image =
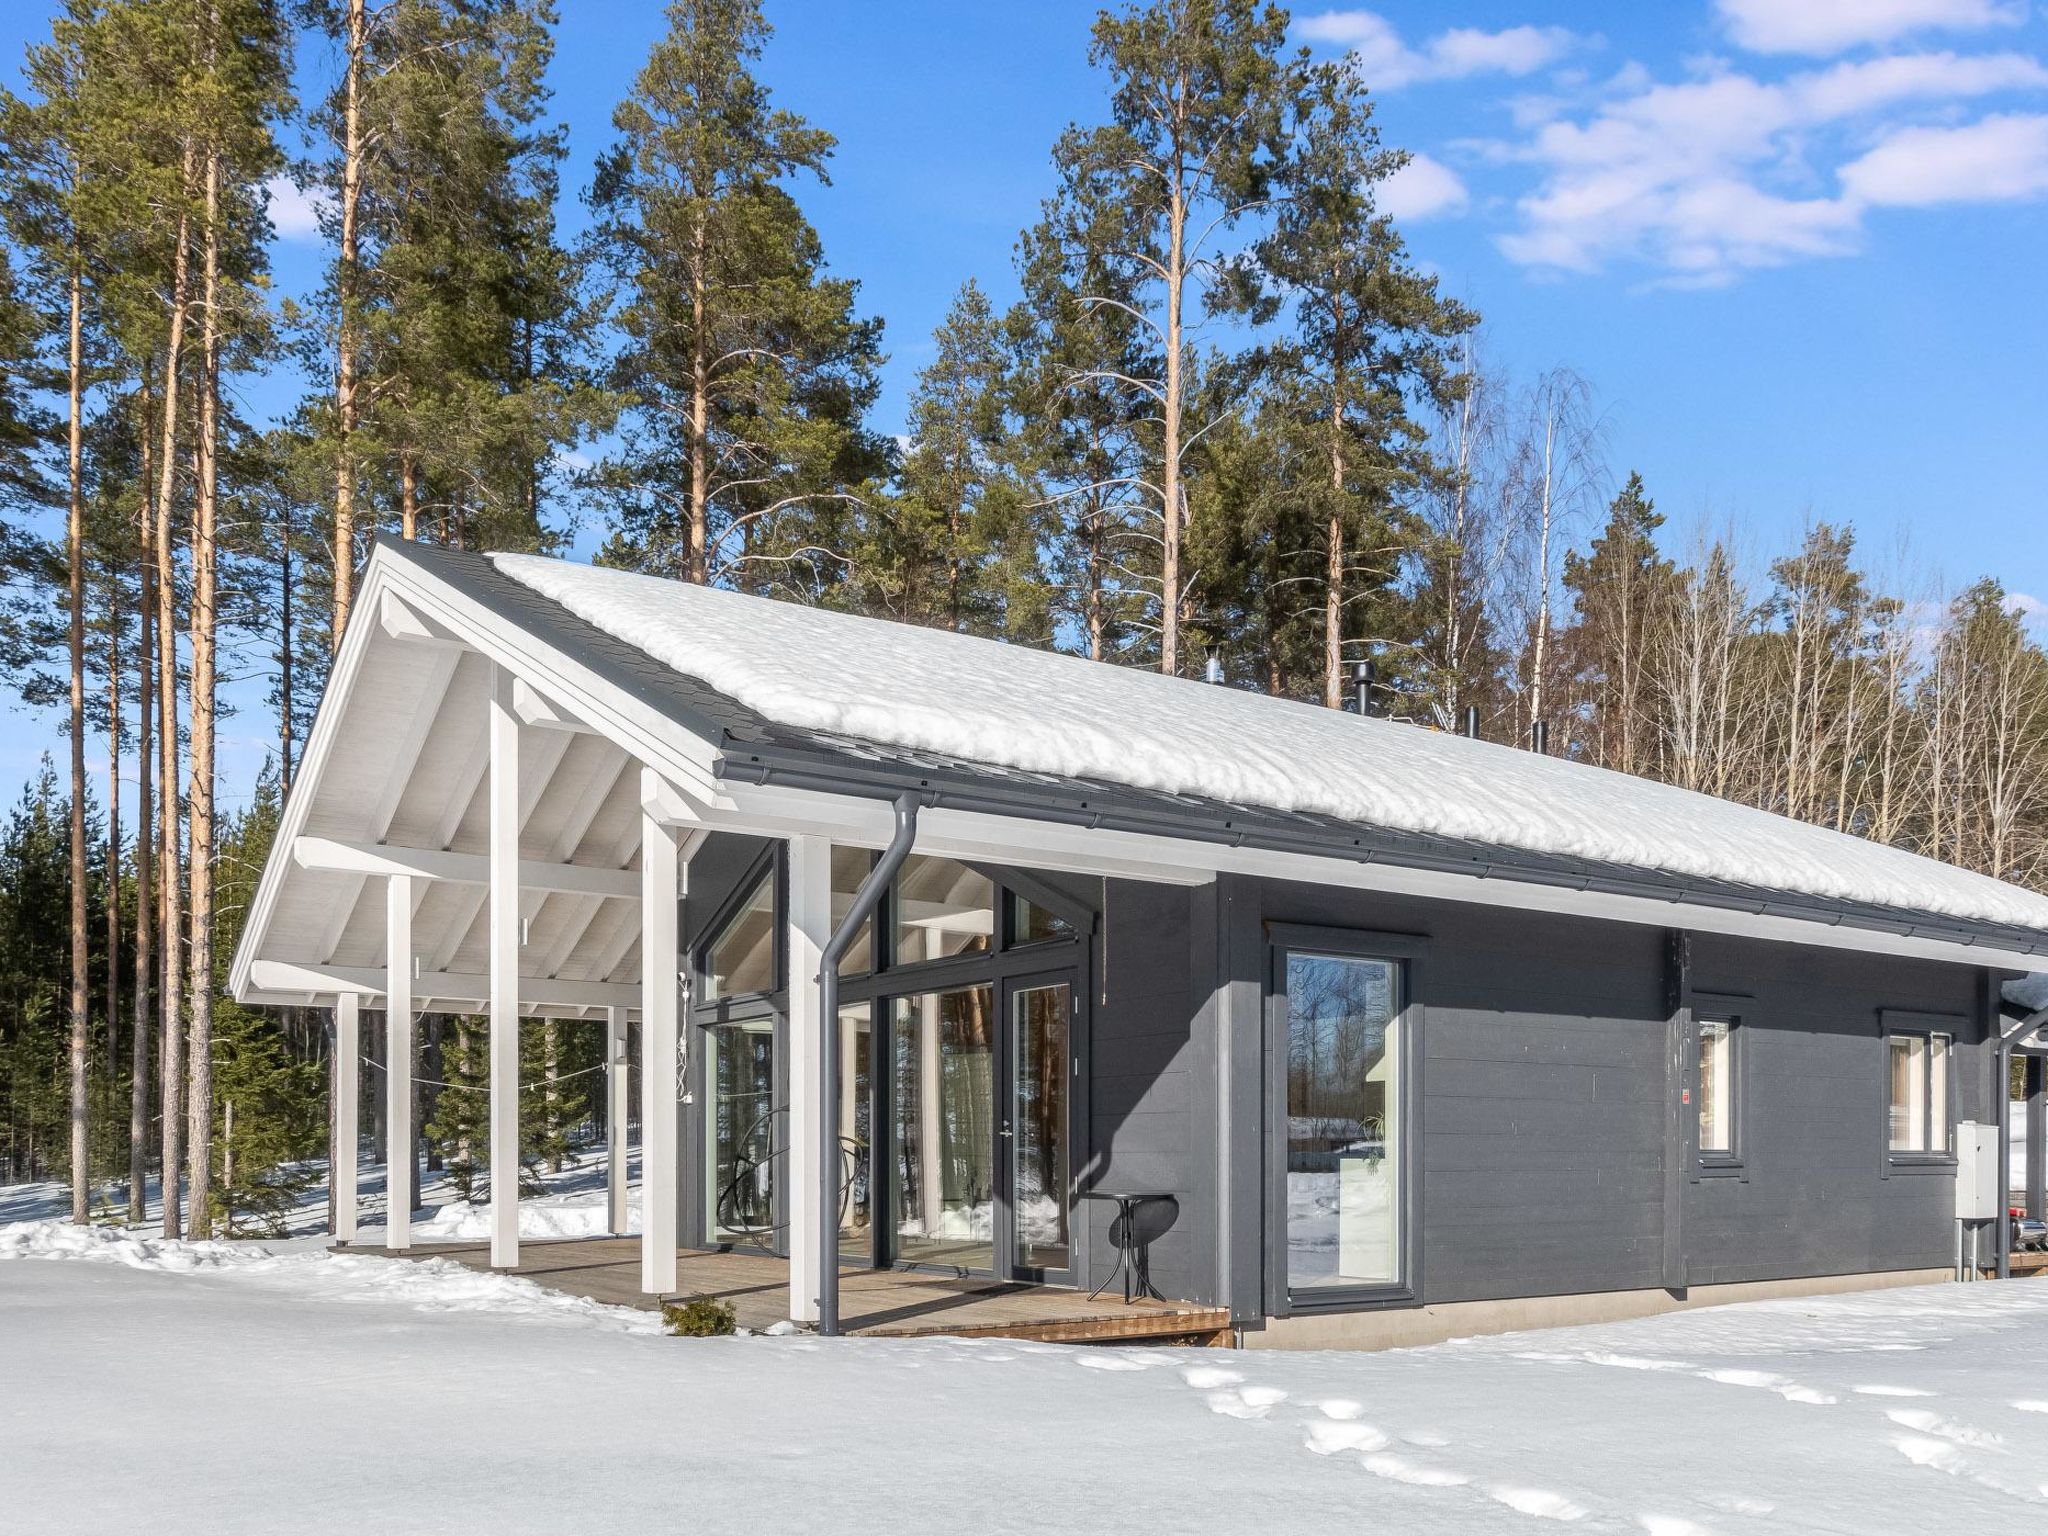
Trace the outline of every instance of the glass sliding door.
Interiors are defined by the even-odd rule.
[[[1296,1293],[1401,1284],[1404,1277],[1402,1245],[1404,1151],[1401,970],[1395,962],[1353,956],[1291,952],[1284,955],[1287,1026],[1285,1221],[1287,1285]]]
[[[1008,1138],[1012,1162],[1010,1183],[1013,1268],[1041,1273],[1068,1269],[1071,1264],[1069,1225],[1069,1122],[1073,988],[1067,981],[1014,986],[1010,1002],[1013,1111]]]
[[[997,1033],[992,986],[979,984],[894,1000],[890,1035],[891,1123],[890,1211],[894,1223],[895,1255],[900,1262],[988,1271],[995,1267]]]
[[[776,1239],[775,1188],[775,1061],[773,1021],[765,1018],[707,1029],[704,1034],[711,1102],[705,1124],[708,1141],[706,1202],[710,1241],[773,1247]]]

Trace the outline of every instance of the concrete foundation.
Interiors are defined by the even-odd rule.
[[[1938,1268],[1698,1286],[1679,1292],[1651,1289],[1442,1304],[1424,1307],[1268,1319],[1263,1329],[1242,1329],[1239,1342],[1244,1348],[1370,1350],[1423,1346],[1448,1340],[1527,1330],[1617,1322],[1713,1305],[1944,1283],[1955,1279],[1951,1269]]]

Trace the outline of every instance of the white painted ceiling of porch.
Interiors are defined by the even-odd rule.
[[[488,708],[494,668],[489,658],[449,643],[423,644],[377,632],[367,652],[302,827],[305,836],[483,855],[488,852]],[[639,781],[629,754],[597,735],[526,725],[520,730],[521,858],[618,870],[639,867]],[[385,964],[385,879],[307,869],[293,863],[283,884],[258,958],[316,966],[381,967]],[[522,892],[522,914],[528,921],[520,974],[563,981],[639,982],[640,903],[633,899],[530,890]],[[476,973],[487,970],[488,902],[482,885],[418,880],[413,942],[422,972]]]

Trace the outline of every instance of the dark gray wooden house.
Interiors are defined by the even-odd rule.
[[[2036,1040],[2041,1017],[2001,998],[2003,983],[2048,965],[2048,898],[1901,852],[1684,791],[1455,735],[949,635],[553,561],[377,546],[231,976],[245,1002],[330,1006],[349,1058],[362,1006],[390,1010],[392,1141],[411,1144],[408,1036],[420,1011],[487,1014],[491,1043],[494,1262],[517,1265],[516,1093],[520,1020],[547,1015],[610,1030],[617,1064],[637,1038],[644,1193],[641,1286],[674,1292],[680,1255],[725,1251],[786,1257],[790,1314],[832,1330],[843,1276],[920,1268],[1086,1292],[1119,1257],[1116,1194],[1128,1195],[1161,1293],[1226,1311],[1245,1344],[1382,1342],[1648,1311],[1686,1302],[1947,1277],[1958,1263],[1957,1127],[2001,1119],[2003,1053]],[[353,1079],[339,1094],[346,1145],[358,1110]]]

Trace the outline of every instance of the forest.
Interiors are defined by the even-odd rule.
[[[1612,442],[1595,388],[1566,365],[1519,378],[1491,363],[1478,316],[1415,257],[1375,193],[1408,157],[1380,138],[1369,77],[1293,45],[1286,11],[1254,0],[1125,0],[1072,40],[1100,86],[1093,112],[1049,143],[1043,202],[1018,209],[1012,270],[962,275],[898,434],[875,419],[887,335],[805,211],[838,152],[832,133],[762,83],[770,29],[757,0],[675,0],[594,165],[574,165],[550,107],[553,0],[66,0],[0,105],[0,654],[17,704],[68,733],[0,827],[0,1179],[69,1178],[75,1219],[160,1216],[168,1235],[259,1231],[306,1185],[325,1146],[330,1046],[319,1014],[242,1010],[220,983],[374,537],[563,554],[581,542],[601,563],[998,638],[1341,709],[1369,663],[1373,711],[1420,729],[1464,731],[1735,799],[2038,887],[2048,876],[2048,654],[1994,574],[1952,591],[1862,552],[1849,524],[1811,521],[1794,548],[1755,552],[1737,527],[1671,527]],[[528,1029],[530,1158],[555,1160],[597,1109],[594,1031]],[[436,1019],[428,1025],[426,1155],[462,1173],[477,1141],[478,1027]],[[281,298],[269,277],[280,187],[316,208],[326,265],[316,293]],[[223,810],[219,748],[229,713],[274,745],[254,796]],[[261,376],[304,384],[288,412],[250,412],[244,385]],[[559,225],[567,198],[591,215],[572,238]]]

